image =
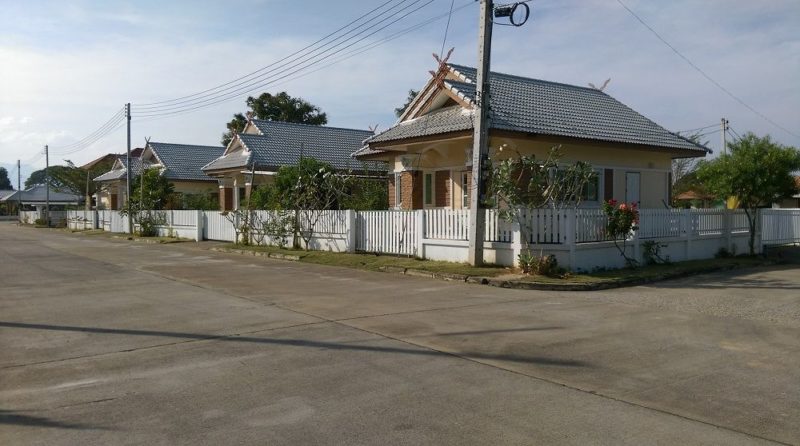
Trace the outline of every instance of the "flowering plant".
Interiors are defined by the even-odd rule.
[[[612,239],[615,245],[625,260],[628,266],[632,267],[636,266],[636,260],[628,256],[626,252],[626,241],[630,233],[638,229],[639,217],[639,210],[636,202],[627,203],[623,202],[618,204],[617,200],[612,199],[603,203],[602,208],[607,217],[606,232],[608,237]],[[617,243],[620,239],[622,242],[622,247]]]
[[[613,239],[627,238],[631,231],[635,231],[639,222],[639,210],[636,202],[628,203],[623,202],[618,204],[617,200],[612,199],[603,203],[602,208],[608,219],[606,227],[606,231],[608,236]]]

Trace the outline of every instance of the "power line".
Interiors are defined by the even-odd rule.
[[[677,131],[676,133],[687,133],[696,131],[700,131],[706,129],[717,126],[719,126],[719,123],[713,123],[715,124],[707,125],[707,126],[690,129]]]
[[[791,135],[800,138],[800,135],[789,130],[779,124],[749,105],[715,80],[687,57],[680,52],[639,16],[620,0],[616,1],[644,26],[650,31],[663,43],[692,67],[708,80],[733,99],[769,123]]]
[[[389,0],[384,3],[364,14],[354,20],[310,44],[305,47],[261,68],[232,80],[214,87],[189,95],[173,99],[149,103],[135,104],[139,107],[145,108],[149,106],[169,103],[193,97],[216,90],[252,76],[306,50],[311,48],[355,23],[395,0]]]
[[[732,127],[728,126],[729,130],[735,135],[738,140],[742,140],[742,138],[739,134],[739,133],[735,131]]]
[[[445,28],[444,35],[439,56],[443,58],[444,56],[443,54],[446,42],[450,24],[452,16],[454,3],[455,3],[455,0],[451,0],[451,3],[448,15],[447,23]]]
[[[442,19],[450,15],[446,13],[429,18],[429,19],[389,35],[377,41],[367,44],[344,53],[341,57],[314,69],[302,73],[289,79],[284,79],[279,82],[271,82],[267,85],[274,86],[281,85],[307,76],[325,69],[380,46],[424,27],[434,22]],[[157,116],[137,120],[137,122],[144,122],[163,119],[174,116],[183,115],[197,111],[197,109],[190,109],[182,111],[176,112],[167,116]],[[473,6],[474,3],[470,0],[469,2],[453,10],[454,14],[468,7]]]
[[[275,68],[257,77],[225,88],[216,92],[180,102],[151,109],[142,109],[136,106],[136,116],[154,116],[162,112],[176,111],[192,106],[206,104],[220,98],[249,92],[260,87],[260,83],[280,75],[286,71],[300,66],[300,69],[313,65],[334,55],[358,43],[405,18],[415,12],[431,4],[434,0],[429,0],[420,6],[392,21],[388,24],[347,45],[347,43],[418,4],[421,0],[413,0],[411,4],[406,5],[382,19],[361,30],[357,33],[323,51],[318,54],[311,53],[291,60],[294,64],[289,65],[283,64],[280,68]],[[338,40],[342,35],[333,40]],[[301,66],[308,61],[307,65]]]
[[[319,63],[345,50],[350,48],[394,24],[402,20],[412,14],[431,4],[434,0],[429,0],[422,5],[417,7],[398,18],[358,40],[321,57],[311,61],[307,64],[286,73],[285,70],[269,77],[272,80],[265,80],[256,84],[250,84],[241,89],[215,97],[203,100],[196,103],[178,107],[173,107],[173,110],[158,112],[154,113],[149,112],[134,114],[139,117],[164,116],[184,111],[192,110],[206,107],[237,98],[242,94],[246,94],[264,87],[278,80],[284,79]],[[289,68],[297,67],[298,63]]]

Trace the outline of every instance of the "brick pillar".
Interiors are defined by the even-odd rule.
[[[219,186],[219,195],[220,211],[228,211],[233,210],[233,190],[231,187]]]
[[[395,198],[395,175],[390,173],[388,183],[388,205],[389,209],[394,209],[397,205]]]
[[[423,176],[421,171],[405,171],[401,173],[401,183],[402,209],[408,210],[423,209]]]
[[[451,193],[450,188],[450,171],[442,170],[435,172],[434,184],[435,194],[434,205],[437,207],[450,207],[451,202],[450,197]]]

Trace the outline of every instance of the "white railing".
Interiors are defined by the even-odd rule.
[[[203,211],[203,239],[208,240],[224,241],[233,242],[235,239],[235,231],[232,223],[219,211]]]
[[[536,210],[525,211],[522,216],[520,226],[522,227],[523,233],[527,233],[529,242],[535,244],[556,244],[565,243],[567,239],[567,212],[549,209],[534,209]]]
[[[416,255],[418,231],[423,228],[417,228],[417,211],[393,211],[359,211],[356,215],[356,249],[360,251],[407,255]]]
[[[606,234],[606,228],[608,220],[602,209],[576,209],[576,243],[599,242],[609,240]]]
[[[299,222],[301,229],[305,231],[310,230],[318,234],[344,234],[347,230],[347,215],[345,210],[325,210],[323,211],[300,211]]]
[[[762,243],[768,245],[781,244],[800,243],[800,209],[763,209],[761,216],[761,225],[762,231],[761,235]]]
[[[495,209],[486,209],[485,230],[485,241],[496,242],[511,243],[513,239],[513,232],[514,232],[512,223],[501,217],[499,211]]]
[[[468,209],[462,210],[457,209],[453,210],[447,209],[429,209],[423,211],[425,224],[424,233],[424,238],[430,239],[449,240],[468,240],[470,217]]]
[[[680,209],[640,209],[638,236],[641,239],[656,239],[663,238],[680,237],[684,234],[686,226],[684,224],[686,212]]]

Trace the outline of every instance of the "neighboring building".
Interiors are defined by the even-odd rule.
[[[48,201],[50,206],[50,210],[60,210],[67,206],[75,206],[80,205],[83,201],[83,197],[72,193],[61,192],[51,188],[49,194],[49,200],[46,185],[39,184],[31,187],[23,191],[15,191],[0,198],[0,203],[4,203],[8,204],[21,202],[23,209],[34,209],[40,212],[43,212]]]
[[[588,188],[584,201],[585,206],[599,205],[606,198],[635,202],[646,208],[666,207],[670,201],[671,163],[673,158],[706,156],[707,148],[668,131],[601,91],[594,89],[498,73],[490,73],[489,149],[491,159],[501,159],[522,154],[545,158],[552,146],[561,145],[564,162],[583,161],[591,163],[597,172],[597,181]],[[390,167],[389,188],[390,208],[468,208],[471,184],[471,155],[476,88],[474,68],[451,64],[443,64],[411,103],[394,126],[368,139],[365,146],[353,155],[358,159],[387,161]]]
[[[17,202],[11,201],[13,202],[6,201],[6,198],[14,194],[16,190],[11,189],[7,190],[0,190],[0,215],[11,215],[17,211]]]
[[[156,168],[173,184],[175,192],[187,195],[194,194],[211,194],[216,195],[217,181],[209,177],[202,172],[201,167],[220,156],[225,149],[220,146],[206,146],[149,142],[139,157],[131,159],[131,167],[132,175],[137,176],[145,169]],[[126,155],[118,157],[111,170],[93,180],[101,184],[97,196],[98,207],[106,209],[121,209],[126,201],[127,180]]]
[[[372,131],[263,120],[250,120],[242,132],[236,135],[225,150],[224,154],[201,168],[206,174],[219,180],[219,201],[222,210],[238,209],[241,202],[247,198],[254,186],[270,183],[280,167],[295,164],[303,157],[311,157],[330,164],[336,169],[351,170],[356,174],[375,176],[385,176],[386,168],[383,163],[369,162],[363,163],[352,158],[352,153],[362,146],[365,139],[374,135]]]
[[[97,158],[79,167],[85,170],[89,170],[99,165],[106,163],[114,163],[117,159],[122,158],[126,158],[127,154],[120,154],[108,153]],[[144,149],[142,148],[136,148],[131,150],[131,158],[138,158],[141,154]]]
[[[773,206],[777,208],[800,208],[800,193],[796,193],[791,198],[787,198],[780,201]],[[800,192],[800,176],[795,176],[796,189]]]

